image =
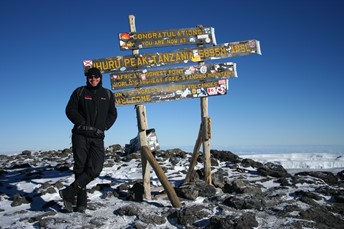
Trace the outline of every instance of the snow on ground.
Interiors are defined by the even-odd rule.
[[[263,163],[270,162],[276,163],[281,165],[289,171],[304,171],[310,169],[340,171],[344,168],[344,153],[286,153],[284,154],[240,154],[240,158],[249,158]],[[73,217],[72,225],[78,225],[83,228],[82,222],[84,222],[85,218],[97,215],[99,219],[104,219],[105,224],[103,228],[111,228],[115,225],[115,228],[126,228],[129,224],[133,222],[133,218],[126,216],[114,218],[113,210],[128,204],[126,201],[113,197],[106,199],[99,195],[101,192],[97,192],[89,196],[91,205],[94,203],[101,203],[102,206],[94,206],[98,211],[87,211],[86,214],[73,213],[68,215],[63,213],[58,212],[56,217],[63,221],[63,218],[68,217],[70,222]],[[21,219],[32,217],[40,212],[29,204],[24,204],[15,208],[10,205],[12,201],[3,196],[0,199],[1,219],[0,228],[35,228],[34,226],[25,224]],[[90,186],[95,184],[108,183],[112,181],[122,183],[129,179],[133,180],[142,178],[142,172],[136,161],[132,161],[128,166],[115,165],[109,168],[104,168],[100,177],[91,182]],[[67,176],[59,174],[52,174],[50,176],[35,180],[28,181],[26,180],[11,184],[17,192],[29,193],[49,180],[50,184],[61,180],[65,186],[73,181],[73,177],[68,174]],[[157,200],[140,203],[145,205],[144,209],[148,212],[153,212],[157,210],[153,205],[171,206],[170,201],[165,197]],[[48,202],[52,200],[58,201],[62,206],[62,201],[57,193],[42,195],[43,201]],[[170,178],[171,175],[187,169],[184,165],[178,165],[174,167],[174,171],[167,174]],[[152,176],[152,183],[156,185],[161,185],[153,171]],[[175,228],[167,222],[159,228]],[[70,225],[59,222],[59,226],[63,228],[70,228]],[[264,219],[268,221],[273,225],[275,218],[273,217]],[[276,184],[270,184],[266,183],[265,187],[271,187]]]

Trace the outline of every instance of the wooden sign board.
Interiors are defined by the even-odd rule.
[[[116,106],[127,105],[133,105],[138,104],[160,102],[164,101],[179,100],[190,98],[199,98],[208,96],[225,95],[228,89],[228,78],[223,80],[214,80],[203,82],[189,82],[181,84],[174,84],[174,83],[147,88],[134,89],[132,90],[114,92]]]
[[[194,28],[187,28],[168,30],[155,31],[143,32],[129,32],[119,33],[118,38],[119,36],[120,49],[123,50],[141,49],[146,48],[151,48],[169,46],[183,45],[192,44],[216,44],[216,41],[214,29],[215,28],[209,27],[198,26]]]
[[[98,68],[102,73],[106,73],[131,70],[137,70],[141,68],[146,68],[162,66],[173,64],[187,63],[188,61],[197,62],[208,60],[255,54],[261,54],[259,41],[255,40],[249,40],[245,41],[226,43],[218,45],[205,47],[201,47],[182,49],[171,52],[141,54],[134,56],[135,55],[121,56],[89,60],[84,60],[83,63],[85,73],[89,68],[94,67]]]
[[[114,90],[139,87],[159,85],[171,83],[178,83],[187,81],[191,82],[204,81],[211,79],[227,79],[231,77],[237,77],[236,64],[231,62],[214,64],[201,65],[203,66],[198,65],[179,67],[171,68],[146,69],[128,72],[123,72],[111,73],[110,76],[112,88]]]

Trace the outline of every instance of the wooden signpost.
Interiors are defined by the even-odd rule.
[[[201,143],[203,143],[204,165],[205,180],[208,184],[212,184],[211,175],[210,154],[211,120],[208,114],[208,97],[227,94],[230,77],[237,77],[236,64],[231,62],[211,64],[205,64],[204,61],[254,54],[261,54],[260,41],[252,40],[216,44],[214,28],[210,27],[197,26],[193,28],[176,29],[144,32],[136,32],[135,17],[131,14],[129,18],[130,32],[119,33],[120,50],[132,50],[132,55],[118,56],[113,57],[84,60],[83,67],[85,72],[92,67],[96,67],[103,73],[110,73],[111,84],[115,97],[116,106],[129,105],[135,105],[137,116],[138,129],[141,149],[142,168],[144,188],[144,198],[151,199],[150,186],[150,171],[148,161],[152,166],[170,199],[173,207],[181,207],[180,201],[159,165],[152,154],[151,150],[147,147],[146,132],[148,125],[144,103],[148,103],[195,98],[201,98],[201,123],[199,132],[193,152],[192,160],[184,182],[189,182],[192,173],[198,156]],[[139,49],[182,45],[194,44],[197,47],[180,49],[170,52],[139,53]],[[180,67],[166,68],[167,65],[180,64],[185,65]],[[189,62],[198,64],[186,66]]]

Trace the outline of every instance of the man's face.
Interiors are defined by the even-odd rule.
[[[96,75],[91,75],[93,76],[89,76],[87,77],[88,79],[89,84],[93,87],[96,87],[99,83],[101,79],[100,80],[100,76]]]

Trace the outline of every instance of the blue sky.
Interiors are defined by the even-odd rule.
[[[117,33],[129,31],[128,15],[135,15],[137,32],[194,27],[200,25],[215,27],[217,43],[256,39],[261,42],[262,56],[255,55],[221,59],[220,63],[231,61],[237,64],[238,78],[230,79],[230,89],[226,96],[209,97],[209,115],[212,120],[212,131],[211,148],[230,149],[237,147],[252,147],[277,146],[291,147],[310,145],[325,145],[329,147],[344,145],[344,70],[343,66],[344,16],[342,12],[344,2],[340,0],[281,0],[239,1],[217,0],[208,2],[182,1],[119,1],[101,0],[97,1],[79,0],[69,1],[14,0],[0,2],[0,23],[1,27],[0,58],[2,78],[0,124],[0,153],[26,150],[56,150],[70,147],[72,125],[65,115],[65,107],[72,92],[76,87],[86,84],[81,60],[110,57],[120,55],[130,55],[130,51],[120,51]],[[194,146],[198,134],[201,118],[200,99],[146,104],[148,126],[155,129],[162,148]],[[118,110],[119,116],[113,128],[107,132],[105,145],[118,144],[124,145],[137,135],[136,113],[133,106],[120,106]],[[110,76],[106,73],[103,77],[104,86],[110,88]],[[140,53],[151,51],[146,49]]]

